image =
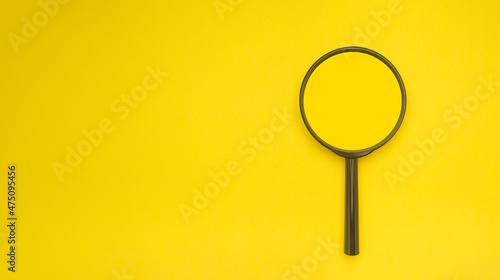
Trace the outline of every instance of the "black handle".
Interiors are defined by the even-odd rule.
[[[344,251],[346,255],[359,255],[359,240],[358,211],[358,175],[357,158],[346,158],[346,179],[345,202],[345,245]]]

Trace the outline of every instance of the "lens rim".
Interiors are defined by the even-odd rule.
[[[331,51],[324,55],[313,64],[306,74],[301,86],[299,100],[301,115],[306,127],[310,133],[318,142],[338,155],[348,158],[357,158],[365,156],[384,145],[386,143],[393,137],[400,127],[404,118],[406,107],[406,90],[401,76],[393,64],[386,58],[380,54],[370,49],[356,46],[350,46],[348,47],[344,47]],[[368,148],[357,150],[351,150],[341,149],[327,143],[316,134],[310,125],[307,119],[304,108],[304,95],[307,82],[314,71],[322,62],[335,55],[341,54],[347,52],[358,52],[370,55],[378,59],[386,65],[390,69],[397,79],[401,91],[402,99],[402,104],[400,114],[397,122],[393,129],[385,138],[378,143]]]

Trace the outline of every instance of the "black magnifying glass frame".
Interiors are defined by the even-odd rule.
[[[395,67],[390,61],[380,54],[370,49],[356,46],[350,46],[334,50],[324,55],[313,64],[306,74],[301,86],[299,100],[301,115],[306,127],[312,136],[321,144],[338,155],[346,158],[346,184],[345,227],[345,237],[344,252],[348,255],[355,255],[359,254],[359,237],[358,214],[358,199],[357,158],[365,156],[382,146],[392,138],[401,126],[405,113],[407,100],[405,87],[402,79],[399,73]],[[346,150],[331,145],[319,137],[312,128],[308,122],[304,108],[304,96],[308,80],[318,66],[332,56],[348,52],[355,52],[362,53],[373,56],[385,64],[392,72],[396,78],[400,88],[402,100],[400,115],[396,124],[390,133],[380,142],[368,148],[357,150]]]

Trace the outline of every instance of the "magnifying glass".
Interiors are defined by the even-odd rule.
[[[400,127],[404,117],[406,106],[406,93],[402,78],[395,67],[382,55],[370,49],[352,46],[334,50],[326,54],[314,63],[307,73],[303,81],[300,92],[300,109],[303,120],[308,130],[317,141],[338,155],[345,157],[346,166],[345,213],[345,243],[344,252],[348,255],[359,255],[358,198],[358,166],[357,159],[367,155],[379,148],[391,139]]]

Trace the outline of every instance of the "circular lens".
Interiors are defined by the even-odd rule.
[[[404,111],[403,91],[393,70],[380,59],[372,55],[361,52],[342,52],[318,61],[309,71],[302,88],[302,108],[306,123],[315,136],[337,149],[352,151],[367,149],[376,145],[385,140],[397,126]]]

